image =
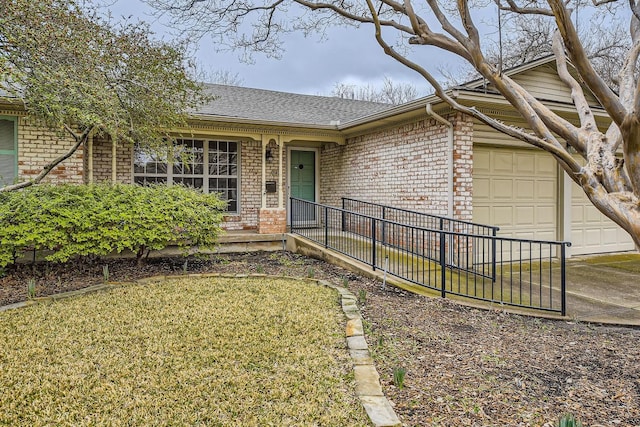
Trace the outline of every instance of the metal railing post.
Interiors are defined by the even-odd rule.
[[[290,199],[291,212],[290,215],[290,229],[292,234],[295,234],[294,218],[296,218],[297,210],[296,212],[297,207],[295,201],[295,200],[292,196]]]
[[[442,229],[440,231],[440,256],[441,278],[441,297],[446,299],[446,263],[445,258],[446,254],[445,243],[445,235]],[[442,221],[441,224],[442,226]]]
[[[345,210],[346,202],[346,201],[344,197],[341,198],[342,202],[341,223],[341,228],[342,232],[345,232],[346,230],[346,217],[345,213],[346,209]]]
[[[386,216],[386,210],[384,206],[382,208],[382,221],[383,219],[382,226],[382,244],[385,245],[386,243],[386,222],[385,224]]]
[[[496,234],[496,230],[497,229],[493,228],[492,235],[494,238],[491,239],[492,243],[492,254],[491,252],[492,260],[492,282],[495,283],[496,281],[496,238],[495,240]]]
[[[561,245],[561,315],[564,316],[566,315],[566,263],[565,265],[566,259],[566,243],[562,242]]]
[[[325,248],[328,248],[328,231],[329,227],[328,214],[328,206],[325,206],[324,209],[324,216],[325,228],[324,232],[325,244]]]
[[[376,220],[373,218],[371,218],[372,230],[371,229],[372,239],[372,265],[374,272],[376,268]]]

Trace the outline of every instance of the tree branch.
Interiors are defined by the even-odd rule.
[[[508,11],[523,15],[535,15],[554,16],[552,11],[548,9],[541,8],[525,7],[521,7],[516,4],[514,0],[506,0],[509,6],[503,6],[500,0],[495,0],[497,5],[500,10]]]
[[[617,125],[621,125],[627,113],[626,109],[620,102],[618,97],[595,71],[592,66],[570,18],[570,14],[561,0],[548,0],[555,17],[557,25],[563,40],[565,47],[569,53],[572,63],[586,84],[596,97]]]
[[[493,128],[512,137],[528,143],[532,145],[540,148],[552,154],[563,168],[573,176],[579,172],[581,167],[561,145],[554,141],[550,142],[498,121],[482,113],[476,109],[464,106],[460,104],[448,95],[434,77],[422,67],[399,54],[386,43],[381,34],[381,27],[377,20],[377,14],[371,0],[366,0],[369,7],[375,26],[375,37],[378,43],[383,49],[385,53],[404,65],[412,69],[421,75],[434,87],[436,95],[455,110],[469,115],[474,117]]]
[[[82,132],[82,138],[77,138],[73,146],[64,154],[60,156],[45,166],[41,172],[37,176],[31,180],[0,188],[0,192],[7,192],[29,187],[39,183],[58,165],[73,155],[77,150],[86,140],[90,132]]]

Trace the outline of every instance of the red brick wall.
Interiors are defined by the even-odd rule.
[[[259,210],[259,228],[258,230],[260,234],[274,234],[286,232],[286,210],[277,208],[267,208]]]

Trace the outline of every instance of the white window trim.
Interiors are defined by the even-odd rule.
[[[203,164],[203,175],[187,174],[179,174],[176,176],[188,178],[203,178],[203,192],[209,192],[209,179],[214,179],[219,177],[232,179],[236,179],[236,211],[229,211],[225,212],[225,216],[239,216],[242,210],[241,201],[241,149],[242,145],[240,141],[223,139],[189,138],[180,138],[177,140],[194,141],[202,141],[204,153]],[[237,164],[235,176],[229,175],[209,175],[209,144],[212,142],[232,142],[236,144]],[[173,185],[174,172],[173,171],[173,163],[167,162],[167,173],[162,174],[158,173],[136,173],[135,170],[135,147],[132,159],[132,179],[134,183],[136,177],[151,177],[166,178],[168,187]]]
[[[5,185],[9,185],[13,184],[18,177],[19,172],[18,163],[18,118],[15,116],[10,116],[0,115],[0,120],[4,120],[8,121],[13,122],[13,150],[0,150],[0,154],[4,155],[13,156],[13,165],[14,173],[8,182],[6,177],[0,177],[0,188],[4,187]]]

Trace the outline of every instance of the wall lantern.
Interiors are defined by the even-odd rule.
[[[273,155],[271,149],[266,149],[265,152],[265,160],[268,161],[272,161],[273,159]]]

